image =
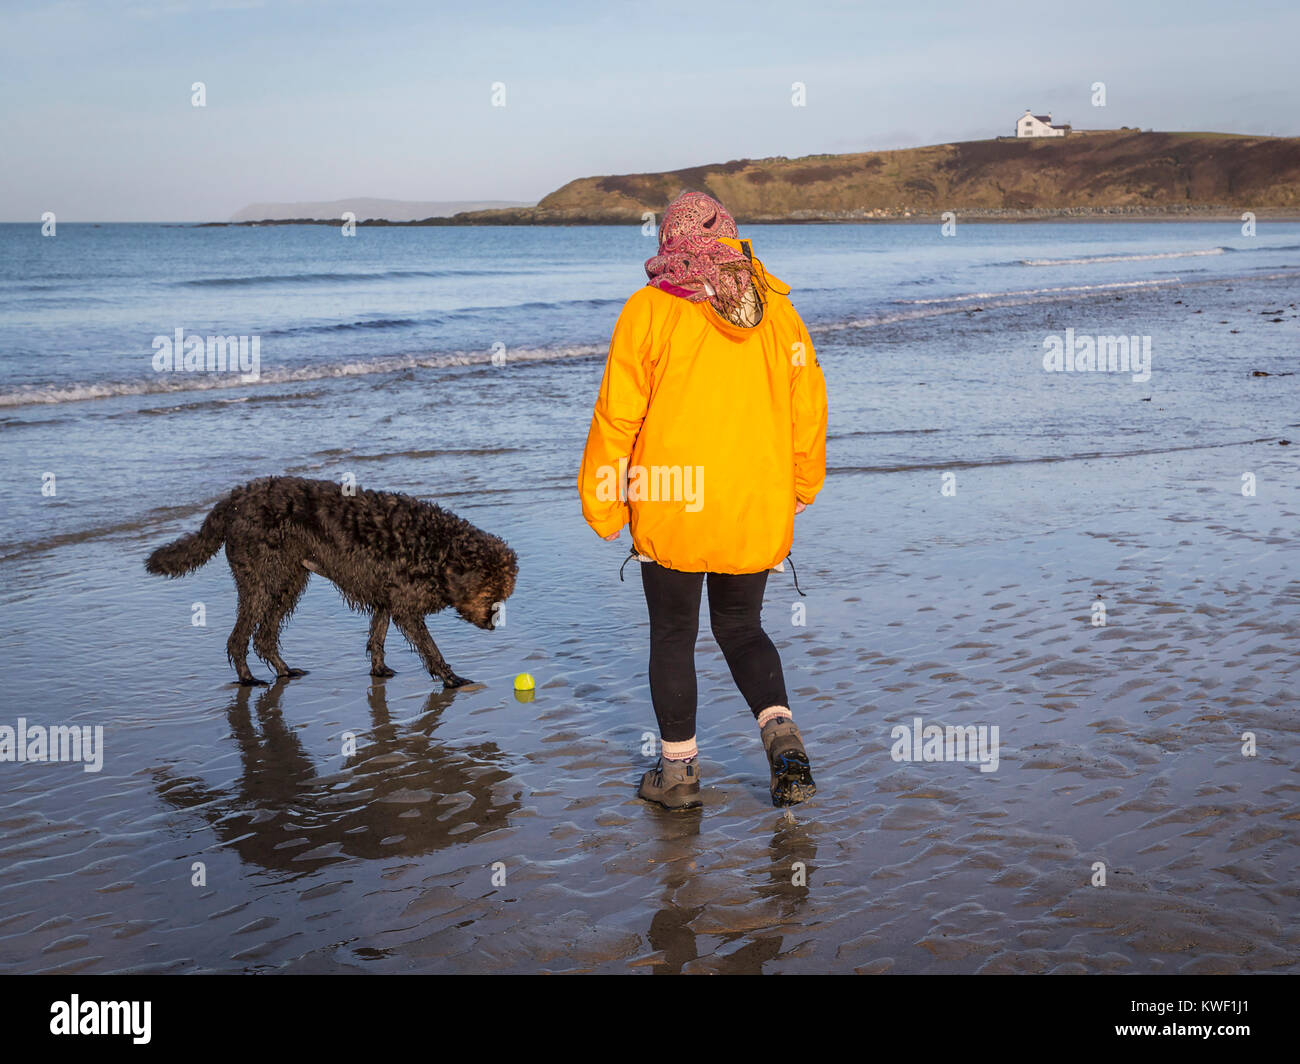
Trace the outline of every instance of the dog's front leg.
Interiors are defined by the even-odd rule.
[[[406,617],[394,616],[394,620],[399,630],[420,656],[431,676],[441,679],[446,687],[458,687],[472,682],[456,675],[440,653],[426,627],[423,617]]]
[[[367,648],[371,661],[371,675],[378,677],[392,677],[396,672],[385,665],[384,649],[390,617],[390,612],[378,608],[372,616]]]

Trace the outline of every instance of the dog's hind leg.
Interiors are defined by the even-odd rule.
[[[399,630],[419,655],[431,676],[441,679],[446,687],[458,687],[472,682],[456,675],[442,656],[427,629],[422,616],[396,616],[392,617]]]
[[[286,621],[296,607],[308,583],[310,572],[300,567],[292,567],[276,573],[281,579],[267,591],[265,607],[253,638],[253,647],[258,656],[274,669],[279,679],[304,675],[304,670],[289,668],[279,655],[279,635]]]
[[[367,651],[371,660],[371,675],[378,677],[392,677],[396,672],[385,664],[384,647],[391,614],[385,609],[376,609],[372,617],[367,645]]]
[[[247,686],[259,685],[266,686],[265,682],[254,677],[247,664],[248,644],[262,610],[262,592],[253,577],[244,565],[231,560],[231,568],[236,583],[238,602],[236,622],[227,643],[228,660],[236,670],[240,684]]]

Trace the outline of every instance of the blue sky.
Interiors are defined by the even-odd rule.
[[[534,200],[576,176],[674,168],[735,158],[886,149],[1007,134],[1026,106],[1076,125],[1300,135],[1299,4],[1279,2],[968,2],[869,3],[748,0],[687,4],[459,2],[299,0],[0,0],[0,220],[27,221],[53,209],[61,220],[223,220],[247,202],[346,198]],[[206,82],[207,107],[191,107],[190,85]],[[1089,103],[1094,81],[1107,84],[1106,108]],[[807,85],[807,107],[791,106],[791,84]],[[506,84],[506,107],[491,107],[493,82]]]

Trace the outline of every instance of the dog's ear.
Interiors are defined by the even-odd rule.
[[[453,601],[462,601],[471,597],[476,593],[483,581],[483,574],[477,567],[465,570],[453,570],[448,573],[447,582]]]

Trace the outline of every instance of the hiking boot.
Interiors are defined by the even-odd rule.
[[[813,796],[817,790],[811,774],[810,763],[798,729],[791,718],[777,718],[768,722],[761,732],[761,738],[770,763],[770,792],[773,805],[779,807],[797,804]]]
[[[660,758],[655,768],[648,771],[644,774],[637,792],[638,797],[650,802],[654,802],[668,809],[683,809],[701,806],[698,761],[698,756],[685,760],[675,760]]]

